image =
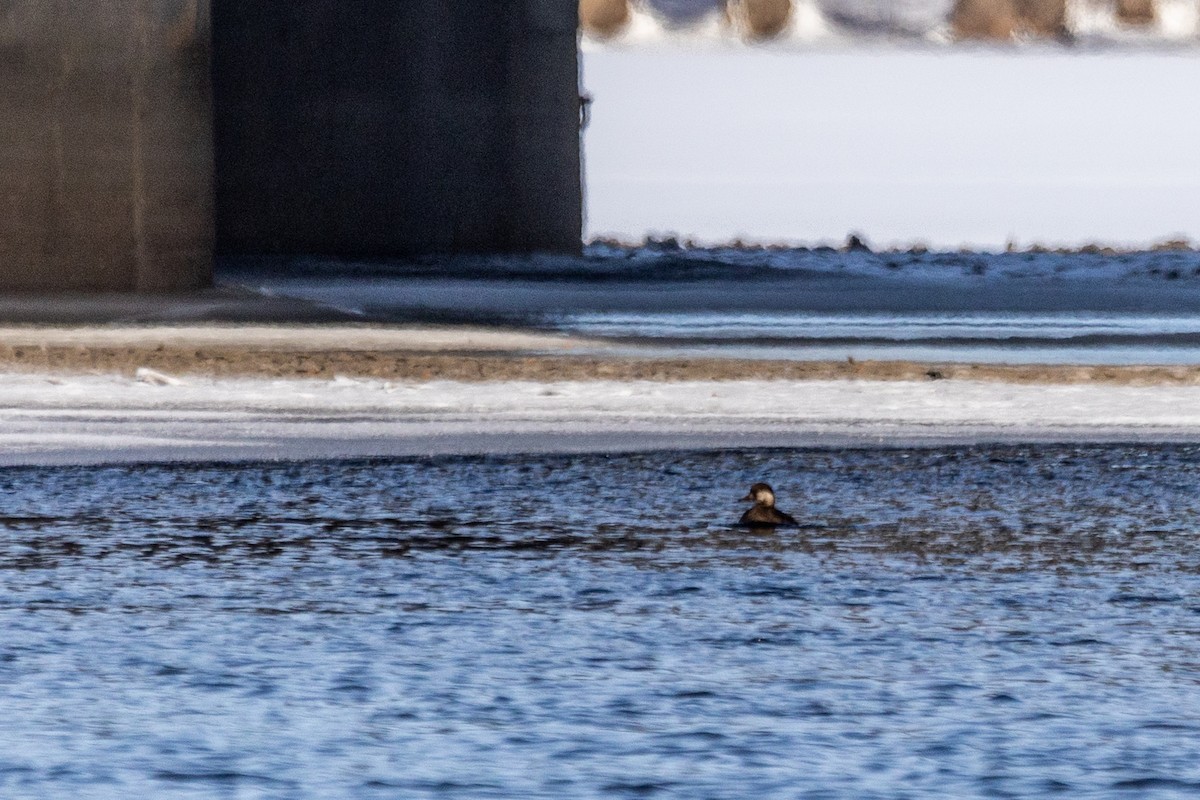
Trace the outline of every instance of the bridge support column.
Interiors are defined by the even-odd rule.
[[[212,249],[212,167],[208,0],[13,0],[0,4],[0,291],[118,291],[187,289],[210,282]]]
[[[214,0],[218,248],[233,254],[313,254],[383,258],[433,252],[577,251],[580,247],[581,217],[577,43],[577,0],[512,0],[502,3],[435,0],[288,0]]]

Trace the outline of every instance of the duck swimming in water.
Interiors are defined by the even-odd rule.
[[[773,490],[767,483],[756,483],[750,489],[749,493],[742,501],[751,501],[756,504],[744,513],[740,519],[739,525],[746,527],[773,527],[782,525],[797,526],[797,520],[790,515],[775,508],[775,496]]]

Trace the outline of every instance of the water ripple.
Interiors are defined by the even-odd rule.
[[[783,450],[589,456],[528,456],[241,465],[188,465],[0,470],[0,675],[9,701],[0,721],[0,795],[30,797],[185,796],[511,798],[705,797],[1190,796],[1200,787],[1200,714],[1191,711],[1200,670],[1200,447],[1131,445],[966,447],[919,450]],[[784,506],[806,523],[800,529],[748,532],[732,527],[746,486],[771,480]]]

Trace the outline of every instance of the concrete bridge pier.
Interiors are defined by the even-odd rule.
[[[356,257],[389,257],[432,252],[578,251],[582,227],[578,118],[577,9],[576,0],[514,0],[505,3],[396,0],[214,0],[218,250],[230,254],[319,254]]]
[[[209,21],[205,0],[105,0],[99,3],[64,0],[16,0],[0,3],[0,290],[142,291],[188,289],[210,282],[213,223]]]
[[[210,284],[214,241],[222,253],[389,257],[433,253],[545,251],[574,252],[580,248],[582,206],[580,168],[576,0],[447,1],[441,0],[0,0],[0,291],[157,291],[190,289]]]

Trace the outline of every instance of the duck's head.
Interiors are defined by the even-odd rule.
[[[768,484],[762,483],[756,483],[751,487],[747,496],[741,499],[744,501],[753,502],[758,505],[773,507],[775,502],[775,496],[773,490]]]

